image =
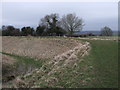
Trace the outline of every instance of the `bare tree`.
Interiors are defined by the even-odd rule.
[[[69,34],[69,35],[73,35],[74,32],[81,31],[84,25],[82,18],[77,17],[76,14],[66,14],[68,15],[64,15],[61,20],[61,27],[66,30]]]
[[[112,36],[113,34],[112,30],[110,30],[112,29],[106,26],[105,27],[101,29],[101,35],[104,36]]]

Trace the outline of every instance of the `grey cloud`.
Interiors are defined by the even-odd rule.
[[[10,24],[19,27],[28,26],[32,25],[30,26],[36,27],[38,24],[40,19],[46,15],[47,14],[55,13],[59,13],[60,17],[65,14],[70,13],[76,13],[76,15],[84,19],[86,26],[85,25],[84,30],[97,30],[101,28],[102,26],[107,25],[111,27],[112,29],[117,30],[117,28],[118,13],[117,9],[118,9],[117,6],[118,4],[114,2],[100,2],[102,3],[94,2],[82,2],[76,3],[78,2],[73,3],[65,2],[62,3],[58,2],[59,3],[52,2],[54,3],[50,2],[42,3],[38,2],[30,3],[31,2],[25,3],[26,2],[20,3],[13,2],[9,3],[4,3],[2,4],[3,16],[3,23],[4,25],[8,25]]]

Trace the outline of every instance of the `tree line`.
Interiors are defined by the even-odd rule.
[[[39,24],[36,28],[36,29],[33,28],[29,26],[28,27],[24,27],[20,29],[18,28],[13,27],[15,26],[4,26],[3,24],[2,29],[2,35],[5,36],[29,36],[27,35],[36,36],[62,36],[66,34],[71,35],[75,32],[78,31],[82,30],[83,22],[84,21],[80,18],[75,15],[77,14],[69,14],[65,15],[61,18],[59,18],[59,15],[55,13],[55,14],[46,15],[46,16],[41,19]]]
[[[40,20],[39,24],[35,29],[29,26],[21,28],[21,29],[13,27],[15,26],[8,25],[10,26],[4,26],[3,24],[2,29],[2,36],[29,36],[27,35],[36,36],[60,36],[67,35],[71,36],[76,32],[77,32],[81,31],[84,25],[85,25],[83,19],[78,17],[78,16],[75,15],[77,14],[69,14],[62,16],[62,18],[59,17],[59,14],[54,13],[54,14],[47,15],[45,16],[41,19]],[[107,27],[102,28],[101,33],[101,35],[111,36],[112,35],[112,31],[109,27],[105,26]]]

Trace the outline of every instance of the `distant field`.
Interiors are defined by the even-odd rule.
[[[102,32],[98,30],[94,31],[83,31],[85,30],[75,33],[77,34],[87,34],[91,33],[95,35],[100,35],[101,33]],[[118,31],[117,30],[113,30],[113,35],[118,35]]]
[[[12,62],[16,63],[15,66],[17,69],[18,73],[22,72],[21,67],[24,69],[22,74],[20,75],[22,76],[16,74],[16,78],[19,76],[19,77],[22,81],[22,85],[24,82],[24,87],[48,88],[100,88],[117,88],[118,86],[118,42],[111,40],[110,41],[104,40],[93,40],[74,38],[69,38],[53,37],[43,38],[23,37],[3,37],[3,50],[2,54],[6,56],[5,57],[3,62],[6,61],[5,59],[9,60],[8,58],[12,58],[10,59]],[[16,85],[16,81],[12,80],[4,84],[4,87],[10,87]],[[42,54],[40,53],[46,53],[44,57],[40,55]],[[17,50],[22,49],[18,54]],[[29,52],[33,54],[28,54],[27,52]],[[21,87],[21,84],[20,86],[18,85],[17,87]],[[90,45],[87,43],[89,41]],[[38,52],[35,55],[34,53]],[[40,54],[39,58],[37,55],[39,55]],[[53,57],[58,56],[55,58]]]
[[[108,39],[118,39],[118,36],[116,35],[114,36],[92,36],[88,38],[95,38]]]

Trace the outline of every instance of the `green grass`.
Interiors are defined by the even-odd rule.
[[[88,40],[91,44],[91,46],[92,48],[89,56],[85,58],[85,60],[90,61],[90,62],[94,68],[94,73],[93,77],[96,79],[93,82],[93,86],[91,87],[100,88],[117,88],[118,86],[118,42],[112,41],[100,41],[96,40],[92,41]]]
[[[92,63],[94,68],[95,76],[96,80],[95,83],[95,87],[101,87],[105,88],[109,87],[114,88],[118,86],[118,43],[113,41],[90,41],[92,46],[92,49],[90,57],[92,58],[87,57],[89,58],[86,59],[91,60]]]
[[[30,66],[28,65],[39,68],[43,65],[42,64],[47,60],[41,60],[43,59],[39,60],[41,59],[36,59],[25,56],[21,56],[13,54],[2,52],[1,53],[5,55],[10,56],[16,59],[18,64],[22,64],[20,63],[27,65],[25,66]]]
[[[87,40],[82,40],[85,41],[89,41],[92,48],[91,47],[90,55],[85,57],[84,57],[82,62],[78,62],[78,66],[74,68],[68,69],[67,68],[63,75],[64,76],[59,76],[63,78],[62,79],[61,81],[56,84],[56,85],[65,87],[76,88],[76,87],[83,88],[118,88],[118,42],[113,41],[109,41]],[[59,75],[57,75],[58,78]],[[79,57],[79,54],[78,55]],[[86,82],[83,82],[84,81]],[[68,82],[70,83],[67,83]]]
[[[118,86],[118,42],[113,41],[109,41],[87,40],[82,40],[85,41],[89,41],[91,46],[91,48],[90,55],[83,58],[82,62],[81,60],[81,56],[80,58],[78,53],[78,56],[80,60],[77,62],[78,66],[76,67],[67,68],[63,70],[62,69],[60,70],[64,73],[61,74],[57,72],[53,75],[51,76],[58,78],[58,82],[53,84],[52,86],[48,86],[48,88],[55,87],[73,88],[117,88]],[[43,84],[42,87],[47,86],[45,82],[43,80]],[[41,86],[41,84],[39,85]]]

